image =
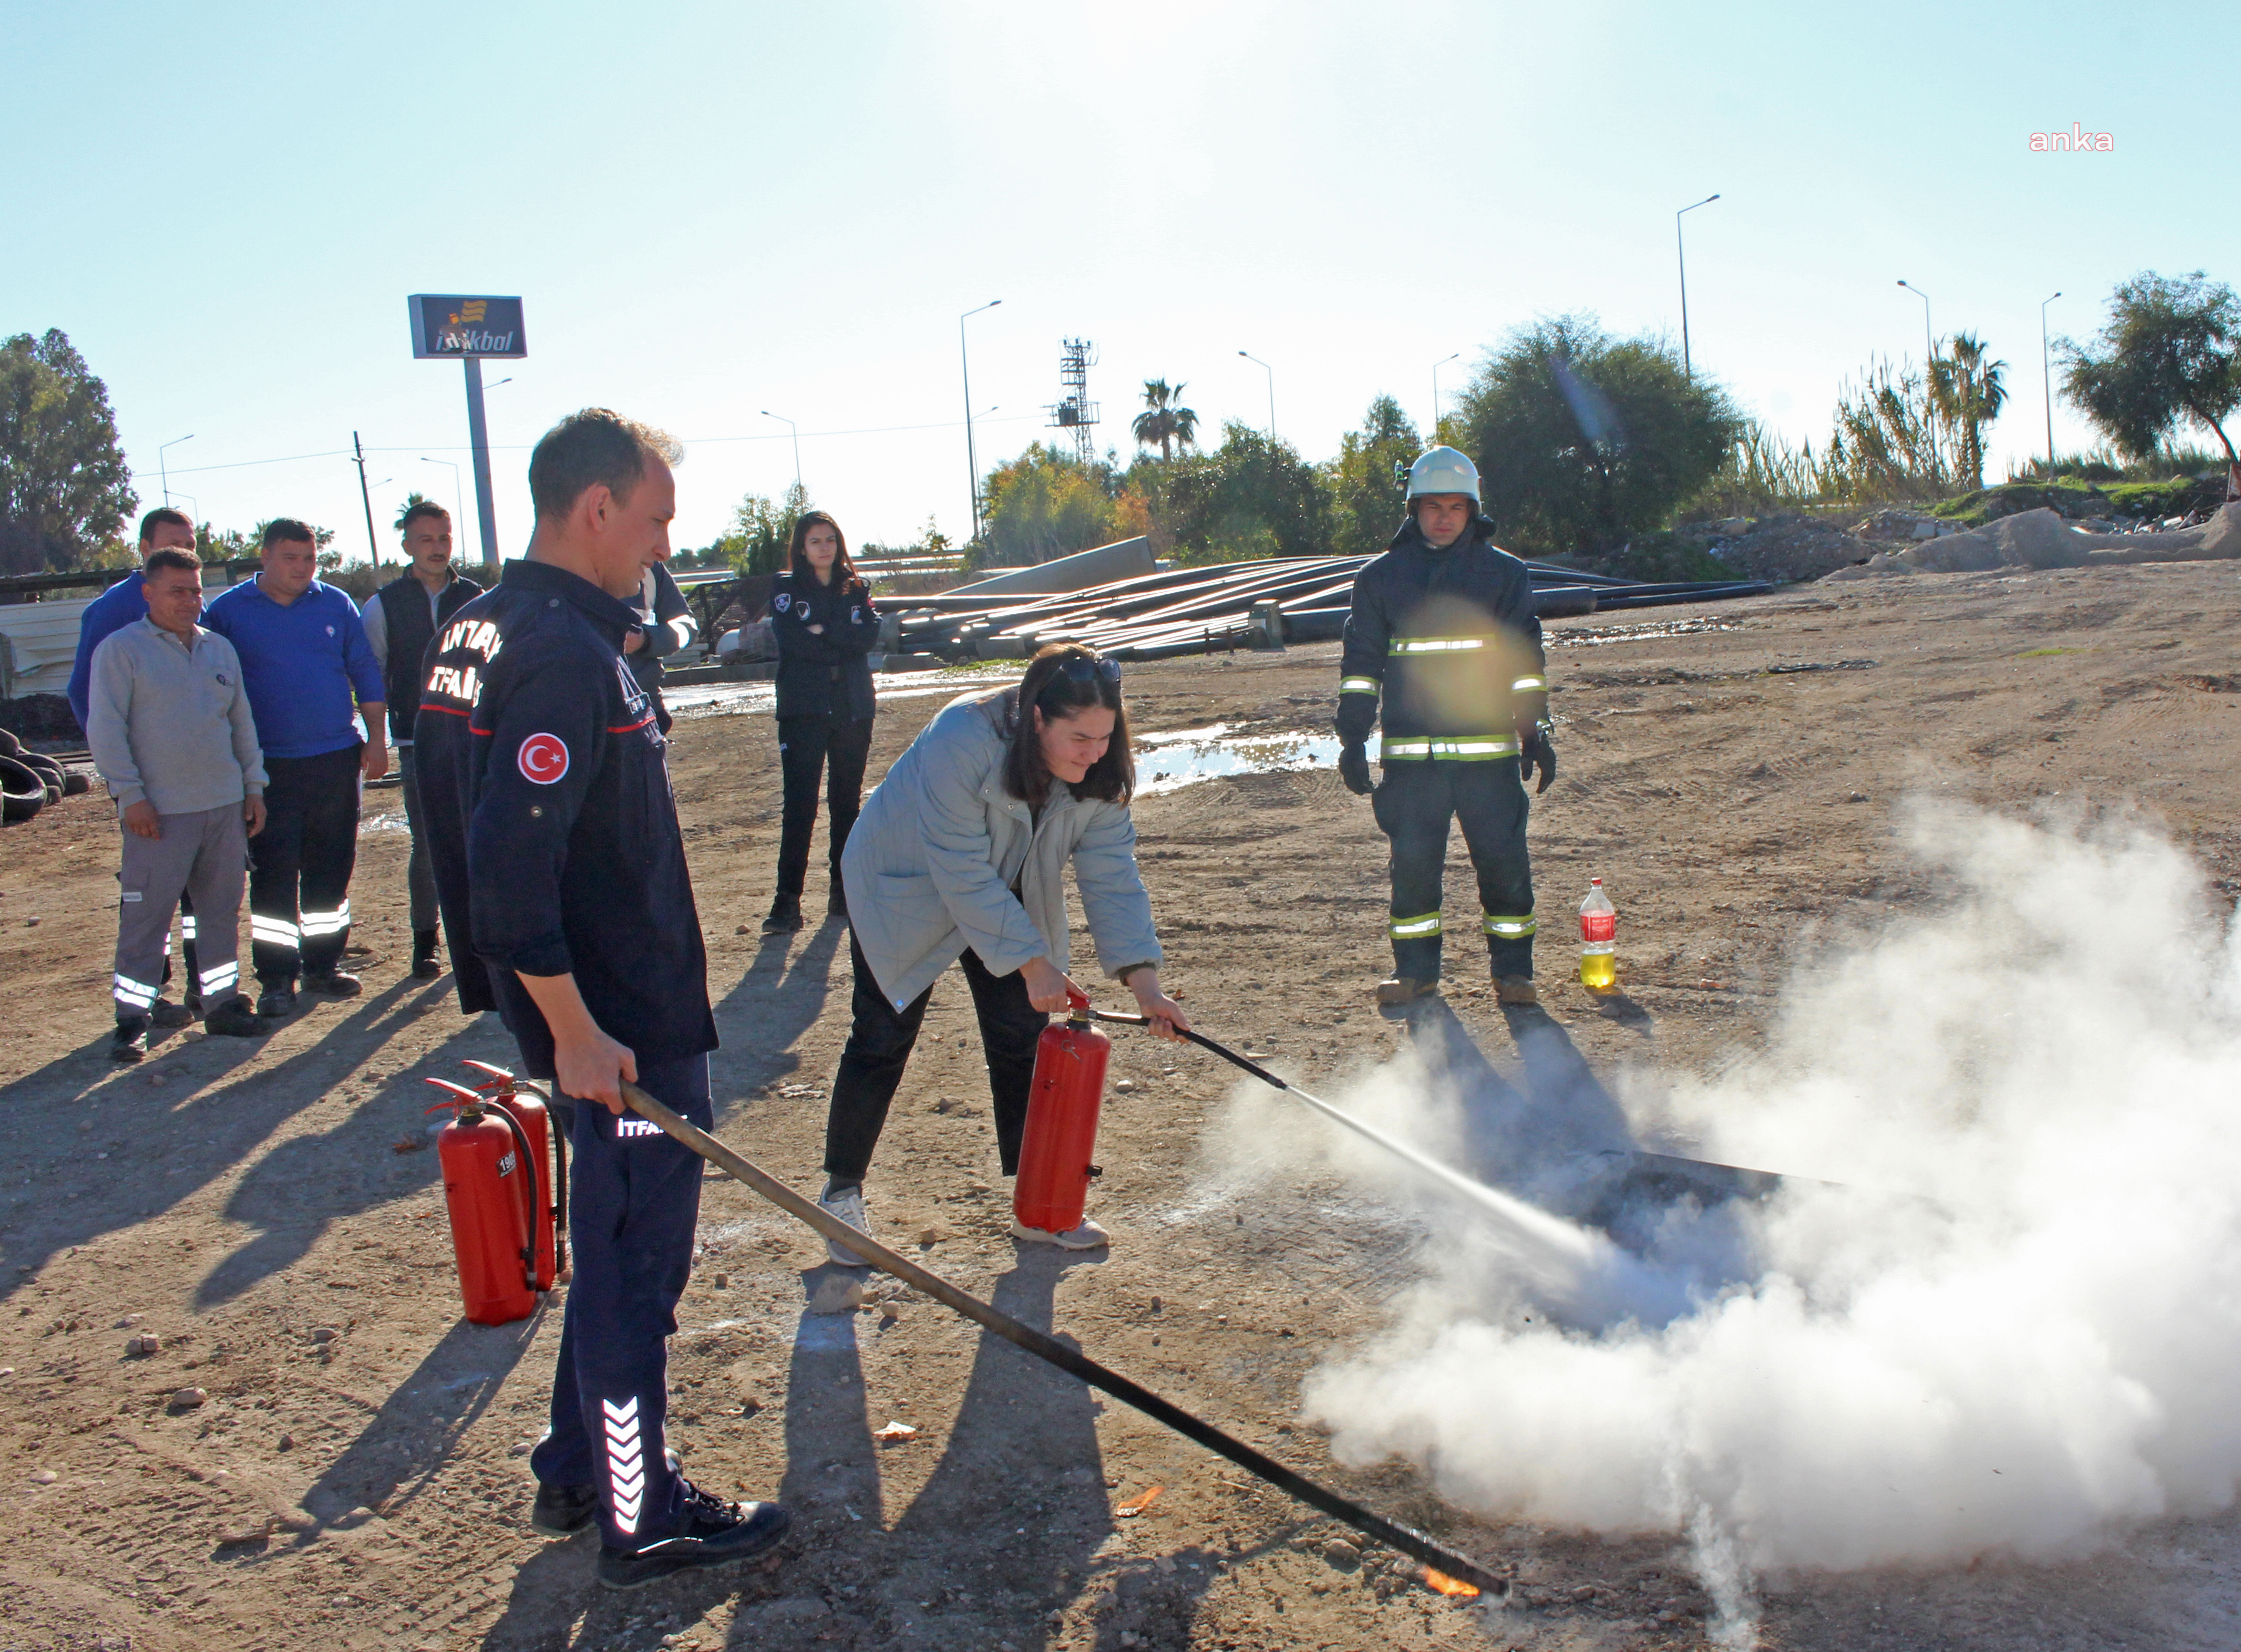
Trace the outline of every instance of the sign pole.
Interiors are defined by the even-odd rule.
[[[477,486],[478,525],[483,559],[486,570],[495,575],[500,569],[491,475],[480,358],[470,355],[465,360],[465,389],[474,476]]]

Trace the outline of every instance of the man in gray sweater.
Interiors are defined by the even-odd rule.
[[[141,572],[149,612],[103,641],[92,654],[87,733],[95,765],[118,806],[122,827],[121,912],[112,987],[117,1024],[110,1054],[124,1063],[140,1060],[157,1001],[171,914],[184,891],[197,917],[198,980],[208,1033],[254,1037],[265,1030],[238,987],[238,914],[245,885],[246,839],[264,826],[265,770],[237,653],[229,640],[197,625],[202,605],[200,562],[192,553],[165,548],[150,554]]]

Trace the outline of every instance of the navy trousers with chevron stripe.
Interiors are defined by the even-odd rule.
[[[690,1276],[703,1160],[635,1114],[616,1117],[598,1103],[572,1103],[569,1227],[573,1274],[567,1289],[547,1434],[531,1455],[532,1472],[545,1485],[597,1487],[603,1541],[611,1547],[632,1551],[674,1534],[681,1487],[665,1457],[666,1341],[677,1328],[673,1311]],[[639,1082],[652,1095],[703,1128],[712,1127],[707,1057],[641,1067]]]

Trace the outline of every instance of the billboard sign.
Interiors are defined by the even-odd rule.
[[[420,294],[408,297],[415,358],[523,358],[526,354],[522,301],[518,297],[486,297]]]

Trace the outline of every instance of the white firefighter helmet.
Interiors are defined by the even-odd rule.
[[[1480,478],[1475,466],[1468,456],[1449,445],[1435,445],[1420,455],[1409,467],[1406,496],[1412,500],[1420,496],[1452,493],[1466,494],[1475,505],[1481,501]]]

